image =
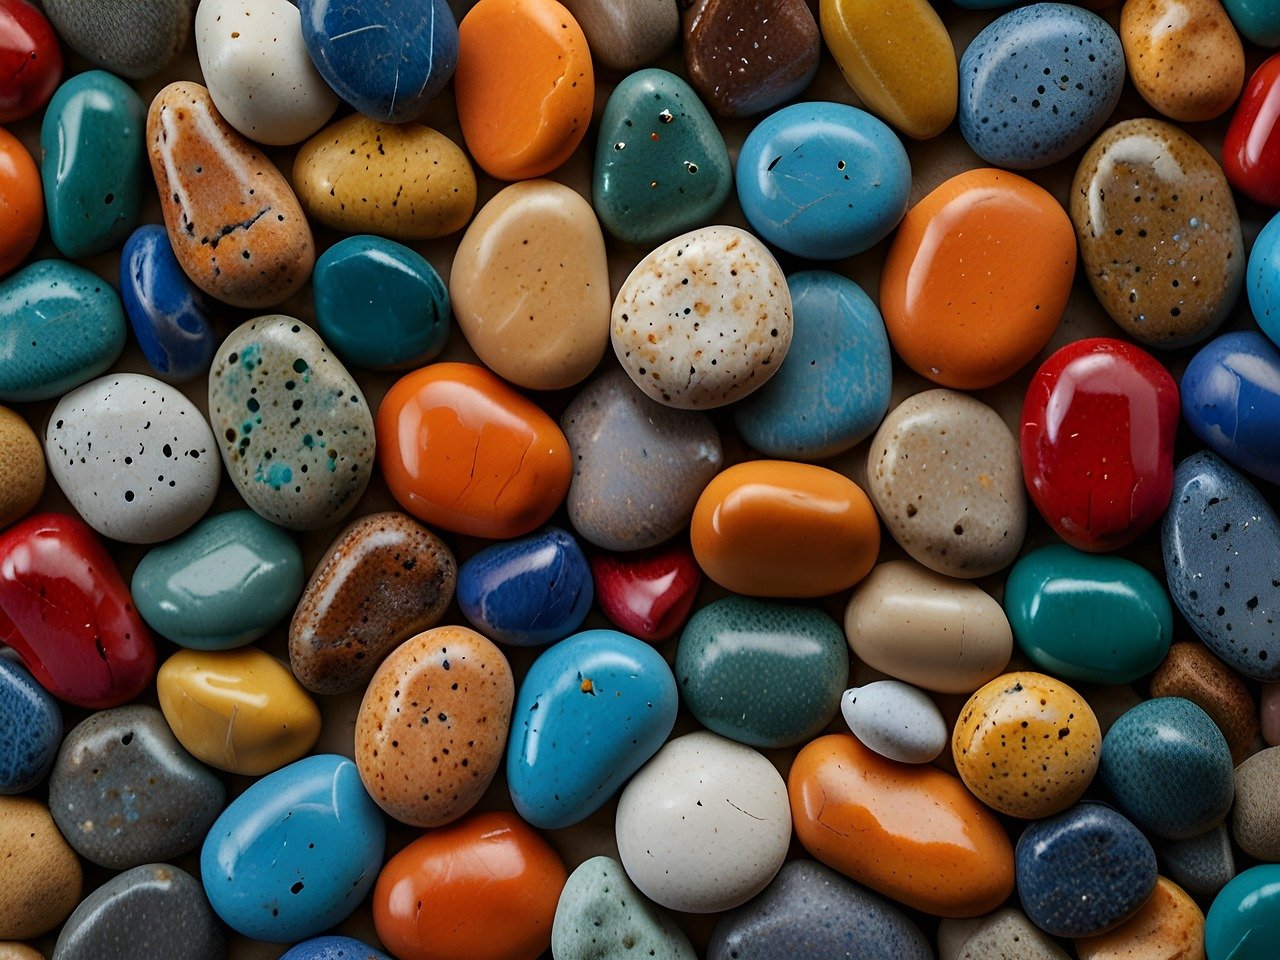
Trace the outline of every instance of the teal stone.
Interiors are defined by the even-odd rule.
[[[130,86],[107,71],[93,70],[74,76],[61,85],[48,104],[41,130],[42,165],[41,170],[50,233],[57,250],[71,259],[101,253],[123,242],[139,223],[144,185],[149,182],[145,137],[147,106]]]
[[[432,265],[412,249],[381,237],[362,235],[345,238],[330,248],[318,259],[312,278],[317,325],[322,338],[346,363],[377,370],[414,368],[433,360],[443,349],[449,337],[450,300],[444,283]]]
[[[0,402],[29,402],[53,399],[107,371],[122,353],[126,338],[126,322],[121,302],[113,287],[89,271],[65,261],[49,260],[35,262],[0,283]]]
[[[299,547],[287,532],[249,510],[238,510],[205,519],[181,536],[148,551],[135,570],[131,591],[139,613],[156,632],[182,646],[200,650],[224,650],[252,643],[293,612],[304,585],[304,565]]]
[[[692,88],[678,76],[656,67],[631,74],[619,83],[607,102],[600,126],[593,181],[593,205],[606,230],[622,242],[649,247],[710,222],[728,198],[732,185],[732,169],[725,144],[718,127]]]
[[[1280,5],[1274,0],[1223,0],[1223,5],[1238,32],[1251,42],[1263,47],[1274,48],[1280,45]]]
[[[1053,544],[1027,553],[1011,570],[1004,593],[1004,607],[1019,647],[1042,671],[1067,680],[1111,684],[1127,684],[1155,670],[1169,652],[1173,626],[1172,604],[1162,584],[1142,566],[1114,555],[1083,553],[1064,544]]]
[[[1207,960],[1272,960],[1280,955],[1280,864],[1264,864],[1245,870],[1224,886],[1212,903],[1205,920],[1205,948]]]
[[[849,655],[843,631],[827,614],[815,608],[730,596],[705,606],[692,617],[681,635],[674,668],[681,696],[697,720],[711,731],[752,746],[772,748],[794,745],[812,738],[830,722],[838,709],[849,675]]]

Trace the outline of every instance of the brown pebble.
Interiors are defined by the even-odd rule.
[[[0,797],[0,939],[30,939],[41,935],[59,925],[79,903],[83,874],[79,861],[58,830],[47,807],[38,801],[24,797]]]
[[[44,955],[33,948],[21,943],[9,942],[0,944],[0,960],[45,960]]]
[[[1270,746],[1280,745],[1280,681],[1261,684],[1261,732],[1265,743]]]
[[[19,519],[34,508],[42,495],[46,478],[46,466],[40,442],[25,420],[11,409],[0,406],[0,529]]]
[[[1181,642],[1173,645],[1165,660],[1152,677],[1150,691],[1152,697],[1181,697],[1194,703],[1206,712],[1221,730],[1231,751],[1233,763],[1238,764],[1247,756],[1259,730],[1257,709],[1241,678],[1198,642]]]
[[[1268,862],[1280,862],[1280,747],[1271,747],[1251,756],[1237,767],[1235,773],[1235,802],[1232,815],[1232,835],[1238,845],[1253,858]]]
[[[1076,946],[1080,960],[1204,960],[1204,916],[1200,908],[1182,888],[1164,877],[1159,877],[1153,894],[1139,912],[1120,925],[1100,936],[1076,940]]]

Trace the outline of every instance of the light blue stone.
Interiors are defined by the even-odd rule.
[[[1280,344],[1280,213],[1271,218],[1259,233],[1248,257],[1246,276],[1246,289],[1251,310],[1259,327],[1275,344]]]
[[[361,941],[346,936],[323,936],[297,944],[285,953],[279,960],[391,960],[386,954],[369,946]]]
[[[40,686],[26,669],[15,661],[0,656],[0,795],[23,793],[42,781],[53,765],[62,740],[63,724],[60,709],[52,696]]]
[[[1280,46],[1280,4],[1273,0],[1223,0],[1223,5],[1236,28],[1246,39],[1262,47],[1272,48]]]

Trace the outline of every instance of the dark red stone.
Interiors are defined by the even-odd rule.
[[[687,621],[703,576],[688,545],[678,544],[640,553],[596,556],[590,561],[597,600],[606,617],[622,631],[654,644],[674,635]]]
[[[1275,207],[1280,207],[1280,53],[1265,61],[1250,78],[1233,115],[1223,144],[1222,165],[1228,180],[1233,187],[1256,201]]]
[[[44,107],[57,87],[63,68],[62,53],[54,30],[42,13],[26,0],[0,0],[0,123],[9,123],[28,117]]]

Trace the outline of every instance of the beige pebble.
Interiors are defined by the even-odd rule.
[[[60,924],[79,903],[82,881],[82,870],[78,859],[57,828],[47,807],[38,801],[24,797],[0,797],[0,939],[30,939],[45,933]]]
[[[0,943],[0,960],[45,960],[44,955],[33,948],[24,944],[15,942]]]
[[[942,919],[938,931],[939,960],[1069,960],[1068,955],[1049,937],[1032,924],[1022,911],[1012,908],[1004,908],[984,917],[966,920]]]
[[[1252,857],[1269,862],[1280,862],[1280,747],[1271,747],[1251,756],[1237,767],[1235,773],[1235,802],[1232,814],[1232,835],[1238,845]]]
[[[1205,918],[1200,908],[1182,888],[1164,877],[1159,877],[1153,894],[1141,910],[1119,926],[1100,936],[1077,940],[1076,945],[1080,960],[1205,960],[1204,935]]]
[[[41,444],[29,425],[19,414],[8,408],[0,406],[0,528],[6,527],[34,509],[43,493],[46,477],[46,466]]]

